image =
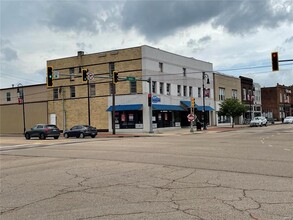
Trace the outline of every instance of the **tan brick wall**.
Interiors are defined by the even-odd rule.
[[[215,74],[215,100],[218,101],[219,99],[219,88],[225,88],[225,98],[231,98],[232,96],[232,89],[236,89],[237,91],[237,97],[241,102],[241,86],[240,79],[238,78],[228,76],[219,74]]]
[[[64,98],[60,92],[58,100],[53,100],[53,89],[49,89],[48,96],[49,101],[48,108],[48,115],[53,114],[57,114],[57,126],[63,130],[63,98],[66,114],[66,129],[68,129],[74,125],[79,124],[88,124],[88,97],[87,82],[82,82],[82,73],[79,73],[79,66],[80,66],[89,70],[89,72],[94,73],[95,77],[90,83],[94,83],[96,88],[96,96],[90,98],[91,102],[90,109],[91,107],[91,125],[96,127],[99,129],[108,129],[108,112],[105,111],[108,107],[108,98],[110,94],[110,83],[112,80],[109,76],[109,62],[115,62],[115,71],[119,71],[119,78],[126,78],[127,76],[131,76],[141,78],[142,75],[141,70],[142,66],[141,61],[141,47],[137,47],[120,50],[84,55],[80,57],[77,56],[47,61],[47,66],[53,66],[54,69],[58,69],[60,75],[59,79],[53,81],[54,87],[60,87],[61,85],[64,92]],[[130,94],[130,81],[125,81],[116,83],[116,94]],[[75,78],[72,82],[69,77],[69,68],[71,68],[74,67]],[[70,98],[70,86],[75,86],[76,98]],[[137,93],[142,93],[142,81],[137,81]]]

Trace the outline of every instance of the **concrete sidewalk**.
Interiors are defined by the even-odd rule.
[[[194,133],[194,134],[215,133],[233,131],[244,128],[249,128],[249,125],[245,125],[241,124],[242,125],[235,125],[233,129],[231,125],[209,126],[208,125],[207,130],[197,130],[195,126],[193,129],[193,132],[190,131],[190,127],[178,128],[164,128],[154,129],[154,133],[135,133],[137,132],[129,133],[123,133],[116,130],[116,134],[112,134],[112,132],[99,132],[96,138],[113,138],[134,137],[143,137],[171,135],[186,135]],[[0,134],[0,138],[3,137],[23,137],[23,134]],[[276,122],[274,125],[283,124],[280,122]],[[61,134],[61,137],[63,137],[63,134]],[[268,125],[271,126],[271,124]]]

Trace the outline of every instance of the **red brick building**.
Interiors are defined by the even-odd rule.
[[[281,120],[285,117],[288,116],[292,116],[293,114],[293,95],[292,97],[293,89],[293,85],[290,86],[280,85],[278,83],[276,87],[267,87],[261,88],[261,97],[263,113],[265,115],[269,115],[271,114],[274,119]]]

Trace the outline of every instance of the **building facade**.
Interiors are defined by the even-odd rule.
[[[230,98],[241,100],[241,86],[240,79],[232,76],[230,76],[216,72],[215,72],[213,76],[214,78],[214,95],[215,107],[216,113],[220,110],[220,105],[225,99]],[[233,123],[231,117],[223,116],[218,116],[218,114],[216,114],[216,118],[217,125],[229,124]],[[241,121],[241,117],[236,119],[234,123],[239,124]]]
[[[215,125],[213,87],[213,68],[211,63],[189,58],[147,46],[138,47],[116,50],[86,55],[80,51],[77,56],[47,61],[47,66],[52,66],[55,72],[53,87],[49,88],[48,97],[48,109],[49,119],[56,121],[57,126],[65,130],[76,124],[90,124],[100,130],[112,131],[114,127],[120,131],[126,131],[130,129],[147,132],[154,128],[177,127],[188,125],[187,116],[190,111],[190,98],[195,98],[197,116],[202,119],[204,104],[207,123],[211,125]],[[206,96],[203,101],[203,85],[202,72],[205,72],[211,83],[205,85]],[[82,69],[89,69],[90,81],[83,81]],[[118,71],[119,82],[112,84],[112,71]],[[152,112],[148,104],[149,93],[152,98]],[[111,95],[114,88],[115,96]]]
[[[293,114],[293,101],[292,97],[293,89],[293,85],[289,86],[288,86],[277,84],[277,86],[275,87],[267,87],[261,88],[261,92],[262,104],[263,115],[264,115],[269,118],[273,118],[277,120],[281,120],[287,116],[292,116]]]
[[[47,89],[45,84],[34,85],[30,86],[23,86],[19,83],[16,87],[6,88],[0,90],[0,116],[1,114],[0,132],[1,134],[16,133],[22,133],[26,130],[30,128],[34,125],[38,123],[48,123],[48,114]]]
[[[253,79],[241,76],[240,75],[241,87],[241,102],[248,108],[247,112],[244,113],[244,120],[251,120],[254,116],[253,117],[254,99],[254,92]]]

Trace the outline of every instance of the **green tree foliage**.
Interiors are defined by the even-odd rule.
[[[232,117],[232,127],[234,127],[234,122],[236,117],[238,117],[242,115],[248,110],[247,107],[240,102],[236,99],[228,98],[220,104],[220,110],[218,114],[220,116],[227,116]]]

